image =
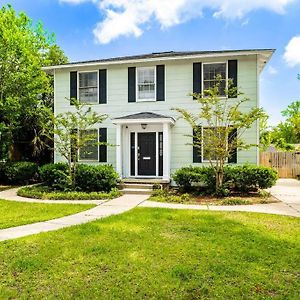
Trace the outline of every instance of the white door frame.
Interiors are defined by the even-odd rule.
[[[121,178],[127,177],[142,178],[161,178],[164,180],[170,180],[170,164],[171,158],[170,159],[171,152],[170,150],[171,146],[171,133],[170,131],[171,127],[176,122],[171,118],[163,118],[161,119],[114,119],[113,122],[117,126],[116,135],[116,169]],[[138,175],[137,146],[137,132],[156,132],[156,176],[150,176]],[[135,176],[130,175],[131,161],[130,140],[131,132],[135,132]],[[158,142],[159,132],[163,132],[163,176],[158,176],[159,172],[159,163]],[[144,130],[141,124],[146,124],[146,128]]]

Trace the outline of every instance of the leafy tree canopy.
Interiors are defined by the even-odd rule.
[[[20,148],[32,147],[30,143],[34,137],[35,132],[38,132],[39,123],[41,122],[41,111],[45,102],[50,108],[53,102],[53,94],[52,79],[42,70],[42,66],[46,65],[63,63],[68,60],[62,51],[54,42],[54,35],[44,30],[41,22],[34,24],[32,20],[22,12],[17,14],[9,4],[0,9],[0,131],[2,158],[6,155],[8,147],[16,156],[16,145],[23,144]]]

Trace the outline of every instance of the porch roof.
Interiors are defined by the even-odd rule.
[[[115,118],[112,120],[114,124],[119,124],[124,123],[122,124],[131,123],[140,123],[144,122],[153,123],[169,123],[173,124],[175,123],[175,119],[171,116],[167,116],[151,112],[139,112],[141,113],[137,113],[124,116]]]

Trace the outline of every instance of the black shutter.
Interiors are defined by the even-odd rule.
[[[72,99],[76,99],[78,98],[77,95],[77,73],[76,71],[72,71],[71,73],[70,71],[70,102],[71,106],[73,103],[72,104]]]
[[[103,70],[99,70],[99,104],[103,104],[107,103],[107,70],[105,69],[101,69]]]
[[[165,101],[165,66],[163,65],[157,65],[156,68],[156,86],[157,84],[156,91],[156,100],[159,101]]]
[[[131,176],[135,176],[135,132],[131,132],[130,137],[130,163],[131,161],[130,166],[130,174]]]
[[[229,133],[228,138],[228,144],[230,144],[234,143],[234,146],[228,158],[228,163],[237,163],[237,149],[236,145],[237,133],[237,129],[235,128]]]
[[[128,70],[128,102],[136,102],[136,68],[134,67],[129,67]]]
[[[71,162],[77,162],[78,160],[78,153],[76,152],[76,148],[77,148],[75,143],[77,143],[77,140],[71,138],[71,150],[70,148],[71,154]],[[73,129],[71,133],[72,135],[77,134],[78,134],[78,130],[77,129]]]
[[[193,66],[193,93],[201,93],[202,91],[202,63],[194,63]],[[193,99],[196,99],[194,96]]]
[[[99,162],[107,162],[107,145],[99,145]],[[107,143],[107,128],[99,128],[99,142],[106,143]]]
[[[193,146],[193,163],[200,163],[202,162],[201,149],[198,147]],[[199,145],[199,147],[202,143],[202,135],[200,135],[200,142],[199,140],[195,138],[195,134],[196,134],[195,130],[193,130],[193,144],[195,143]],[[201,128],[200,126],[198,130],[200,131],[201,134]]]
[[[232,83],[231,87],[233,87],[237,88],[237,83],[238,85],[237,78],[237,60],[228,60],[228,79],[232,79],[233,83]],[[229,98],[237,98],[237,94],[236,92],[227,96],[229,96]]]

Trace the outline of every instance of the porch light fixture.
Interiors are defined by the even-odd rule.
[[[142,129],[144,129],[145,130],[147,126],[148,125],[144,123],[142,124],[141,125]]]

